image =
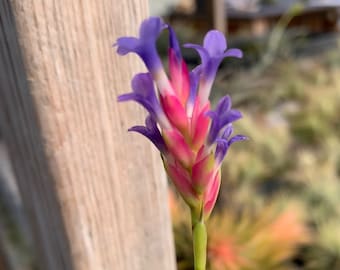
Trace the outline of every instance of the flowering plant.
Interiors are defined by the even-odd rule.
[[[149,113],[145,121],[145,126],[134,126],[128,130],[140,133],[149,139],[160,151],[164,165],[168,175],[191,210],[192,216],[193,239],[195,270],[205,269],[206,261],[206,245],[207,239],[205,223],[215,205],[220,186],[221,173],[219,169],[231,143],[247,139],[242,135],[232,136],[233,130],[232,123],[242,117],[239,111],[231,108],[231,98],[227,96],[223,97],[218,103],[215,110],[211,110],[209,96],[219,65],[225,57],[242,57],[242,52],[238,49],[227,49],[226,40],[222,33],[216,30],[209,31],[205,36],[203,46],[192,44],[186,44],[185,47],[195,49],[201,57],[201,64],[190,72],[182,57],[179,45],[174,30],[158,17],[152,17],[142,22],[138,37],[124,37],[118,38],[116,44],[118,54],[123,55],[132,52],[137,54],[144,62],[149,72],[136,74],[132,80],[132,92],[119,96],[117,101],[135,101],[144,107]],[[156,48],[156,39],[165,28],[169,33],[169,79],[163,67]]]

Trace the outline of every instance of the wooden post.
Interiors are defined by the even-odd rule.
[[[145,113],[134,104],[116,104],[117,94],[130,91],[130,80],[133,74],[144,69],[135,55],[120,59],[111,46],[117,37],[124,35],[136,35],[140,23],[148,14],[147,0],[57,0],[1,0],[0,6],[0,118],[5,139],[7,140],[24,203],[30,216],[38,247],[37,253],[42,269],[55,270],[68,269],[171,270],[175,268],[170,219],[167,206],[167,190],[165,177],[158,154],[143,137],[133,134],[127,134],[127,128],[134,124],[143,124]]]
[[[207,20],[208,27],[209,31],[212,28],[216,29],[220,31],[225,34],[227,30],[227,14],[226,5],[224,0],[211,0],[207,1],[203,0],[197,0],[195,1],[196,5],[196,12],[198,16]]]
[[[212,11],[213,27],[218,30],[225,34],[226,34],[227,17],[225,0],[212,0],[212,6],[213,4]]]

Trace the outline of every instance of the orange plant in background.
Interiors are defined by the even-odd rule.
[[[226,208],[212,216],[207,225],[207,229],[210,236],[208,242],[208,254],[209,262],[208,269],[213,270],[275,270],[294,269],[291,263],[300,246],[308,243],[312,240],[309,231],[297,206],[290,206],[283,208],[276,205],[269,205],[261,209],[249,210],[245,207],[237,209],[235,208]],[[186,219],[183,210],[182,204],[174,194],[170,192],[170,201],[176,244],[176,248],[178,265],[178,269],[183,270],[193,269],[190,263],[192,257],[190,245],[186,245],[189,241],[187,234],[190,229],[190,220]]]

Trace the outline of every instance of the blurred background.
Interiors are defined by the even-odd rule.
[[[201,43],[204,35],[210,28],[217,28],[228,36],[228,46],[243,49],[244,59],[226,59],[221,65],[212,94],[213,105],[220,96],[231,94],[235,107],[243,112],[244,118],[234,125],[237,133],[246,134],[251,140],[232,146],[222,167],[222,187],[216,208],[208,224],[209,237],[208,248],[208,270],[276,270],[283,269],[334,270],[340,269],[340,55],[340,1],[304,0],[150,0],[150,14],[161,16],[174,27],[181,43]],[[24,215],[5,145],[0,143],[0,270],[36,270],[30,230]],[[189,211],[170,186],[169,193],[169,202],[172,215],[178,266],[179,270],[193,270],[192,260],[190,217]],[[200,63],[199,56],[192,50],[183,48],[182,53],[191,68]],[[168,41],[165,35],[160,37],[158,45],[160,53],[166,62]]]

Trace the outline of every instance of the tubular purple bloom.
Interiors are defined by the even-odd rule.
[[[213,80],[216,74],[218,67],[222,60],[226,57],[233,57],[242,58],[243,55],[241,50],[237,49],[231,49],[227,50],[227,43],[225,38],[223,34],[217,30],[210,30],[206,35],[203,43],[203,47],[199,45],[193,44],[185,44],[184,47],[188,48],[192,48],[196,49],[200,56],[201,57],[203,73],[205,79],[209,80]]]
[[[145,126],[135,126],[131,127],[128,131],[133,131],[141,134],[148,138],[158,149],[164,156],[167,152],[167,148],[163,138],[157,126],[157,124],[153,117],[150,115],[146,118],[145,122]]]
[[[206,50],[208,53],[210,57],[219,58],[230,57],[234,57],[241,58],[242,56],[242,51],[238,49],[231,49],[227,50],[227,42],[224,35],[220,32],[217,30],[210,30],[206,35],[204,39],[203,46]]]
[[[156,41],[159,35],[164,28],[166,28],[166,24],[158,17],[151,17],[143,22],[140,28],[139,34],[139,38],[131,37],[124,37],[118,38],[114,46],[117,46],[117,54],[124,55],[128,53],[133,52],[137,54],[141,57],[144,62],[146,66],[151,72],[155,72],[157,69],[162,67],[162,64],[158,55],[156,48]]]
[[[221,138],[216,139],[216,146],[215,155],[216,165],[214,166],[219,166],[222,162],[231,144],[238,141],[246,140],[249,139],[245,136],[241,135],[236,135],[231,138],[230,137],[233,132],[232,124],[229,124],[226,128],[221,137]]]
[[[142,105],[150,114],[153,118],[158,120],[163,127],[167,127],[170,125],[166,118],[166,117],[157,98],[154,86],[153,79],[150,73],[139,73],[133,77],[131,85],[132,85],[133,92],[121,95],[117,98],[119,102],[128,101],[132,100]]]
[[[203,103],[208,99],[210,92],[211,85],[216,75],[216,73],[220,64],[225,57],[234,57],[241,58],[243,55],[241,50],[237,49],[231,49],[227,50],[227,43],[225,38],[223,34],[216,30],[210,30],[206,35],[204,39],[203,46],[195,44],[185,44],[184,47],[196,49],[199,54],[201,58],[202,64],[201,89],[199,94],[201,97]]]
[[[207,141],[208,145],[209,145],[213,144],[216,140],[221,130],[227,125],[241,118],[242,114],[237,110],[231,109],[232,104],[231,103],[231,98],[227,95],[220,100],[217,105],[215,111],[208,111],[207,114],[212,120],[209,132]]]
[[[130,52],[135,52],[140,43],[139,39],[138,39],[134,37],[122,37],[117,40],[117,43],[114,44],[114,46],[118,46],[117,51],[118,54],[123,55],[124,55]]]

